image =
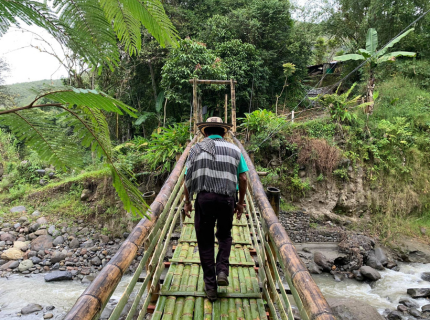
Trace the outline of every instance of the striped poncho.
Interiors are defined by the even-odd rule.
[[[237,170],[241,157],[241,153],[238,147],[233,144],[228,142],[223,139],[217,139],[205,138],[203,141],[195,145],[191,150],[186,164],[187,170],[185,183],[191,197],[194,194],[204,191],[231,196],[235,195],[237,183]]]

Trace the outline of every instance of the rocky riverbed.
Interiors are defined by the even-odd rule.
[[[24,206],[17,206],[9,210],[19,218],[5,222],[0,222],[0,274],[3,278],[15,274],[23,274],[23,275],[44,273],[46,281],[70,280],[75,279],[87,283],[91,282],[94,277],[108,262],[116,252],[128,234],[124,233],[123,238],[111,238],[101,232],[102,226],[95,227],[87,225],[84,220],[79,220],[57,224],[45,217],[38,210],[28,215]],[[137,258],[130,266],[130,270],[134,270],[138,262]]]

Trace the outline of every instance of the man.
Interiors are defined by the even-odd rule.
[[[217,300],[217,286],[228,286],[229,260],[232,241],[231,232],[234,212],[239,220],[244,210],[244,201],[247,185],[246,172],[248,168],[244,159],[238,147],[222,139],[232,125],[222,123],[221,117],[210,117],[206,122],[196,124],[206,138],[192,147],[186,164],[185,193],[185,204],[184,208],[185,214],[189,217],[192,210],[191,201],[193,194],[197,195],[195,202],[195,227],[200,258],[204,274],[205,290],[208,298],[212,301]],[[215,266],[214,251],[214,232],[215,222],[217,226],[218,252]],[[239,198],[236,204],[235,197],[237,187],[239,191]]]

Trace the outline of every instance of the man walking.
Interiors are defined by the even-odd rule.
[[[185,193],[185,214],[189,217],[192,210],[191,201],[193,194],[197,194],[195,202],[195,227],[200,258],[204,274],[205,290],[208,298],[212,301],[217,300],[217,286],[228,286],[229,260],[232,241],[231,232],[234,212],[239,220],[244,210],[244,201],[247,185],[246,172],[248,168],[239,148],[223,139],[224,136],[232,125],[224,124],[220,117],[210,117],[206,122],[196,124],[206,138],[192,147],[186,164]],[[218,240],[218,252],[215,264],[214,251],[214,232],[215,222],[217,227],[216,236]],[[235,195],[238,188],[239,190],[238,202],[235,201]]]

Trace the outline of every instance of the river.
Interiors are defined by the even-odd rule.
[[[62,319],[66,313],[84,290],[86,286],[77,281],[59,282],[45,282],[43,275],[33,275],[28,277],[17,274],[7,278],[0,278],[0,319],[9,319],[34,320],[43,318],[43,313],[34,314],[21,317],[17,315],[23,307],[30,303],[36,303],[45,306],[54,305],[54,319]],[[375,307],[381,314],[387,307],[391,310],[396,309],[400,298],[407,297],[406,290],[410,288],[430,287],[430,283],[420,279],[421,273],[430,270],[430,264],[400,264],[400,271],[396,272],[388,269],[380,272],[382,277],[372,288],[369,284],[348,279],[341,282],[335,282],[331,274],[324,274],[313,276],[326,298],[353,298],[367,303]],[[119,299],[131,276],[126,276],[120,283],[111,299]],[[425,299],[415,299],[421,306],[430,303]]]

